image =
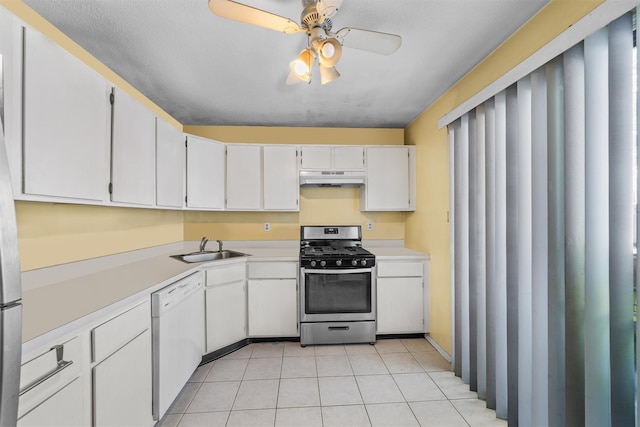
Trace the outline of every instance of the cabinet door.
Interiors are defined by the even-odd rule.
[[[259,210],[261,206],[262,183],[261,152],[261,147],[257,145],[226,145],[226,151],[227,183],[226,208],[233,210]]]
[[[262,280],[248,280],[248,336],[269,336],[273,337],[290,336],[298,336],[297,291],[297,281],[293,279],[262,279]]]
[[[330,169],[332,165],[332,160],[331,162],[332,155],[331,146],[303,146],[301,149],[301,169],[314,169],[318,170],[325,169]]]
[[[94,425],[97,427],[122,425],[149,426],[153,425],[152,412],[152,381],[151,350],[151,333],[148,329],[115,353],[93,368]]]
[[[263,153],[264,177],[264,210],[299,210],[299,178],[297,164],[297,147],[293,146],[263,146]]]
[[[367,179],[365,188],[366,194],[366,210],[409,210],[410,204],[410,184],[409,151],[408,147],[366,147],[366,171]]]
[[[174,207],[181,208],[184,204],[184,176],[186,157],[185,139],[182,133],[177,129],[164,120],[158,118],[156,128],[156,204],[159,206]]]
[[[245,326],[246,318],[246,305],[245,284],[244,280],[210,287],[205,289],[206,319],[206,351],[209,353],[231,344],[238,342],[246,338],[246,330]]]
[[[340,170],[364,170],[364,147],[360,146],[335,146],[333,149],[333,168]]]
[[[423,320],[423,290],[421,277],[404,277],[400,278],[377,278],[377,333],[415,333],[424,331]]]
[[[115,202],[149,205],[155,205],[155,151],[156,139],[155,130],[156,126],[154,114],[143,105],[121,90],[114,88],[113,105],[111,176],[112,189],[111,200]]]
[[[82,426],[86,424],[83,415],[83,408],[82,403],[84,399],[83,395],[82,380],[77,378],[39,405],[19,419],[17,425],[20,427],[29,427],[54,426],[65,427]]]
[[[25,35],[24,67],[24,160],[24,189],[27,194],[62,197],[101,201],[107,196],[109,131],[109,108],[108,97],[110,90],[105,79],[67,52],[39,33],[27,28]]]
[[[224,209],[225,170],[224,144],[215,141],[193,136],[187,136],[187,207],[211,209]]]

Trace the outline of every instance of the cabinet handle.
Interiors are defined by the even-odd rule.
[[[327,328],[329,329],[327,330],[332,331],[345,331],[350,329],[349,326],[335,326],[331,327],[331,326]]]
[[[67,361],[63,360],[63,345],[56,345],[49,350],[56,350],[57,364],[56,368],[38,378],[29,384],[19,391],[19,395],[21,396],[44,382],[62,371],[73,363],[73,361]]]

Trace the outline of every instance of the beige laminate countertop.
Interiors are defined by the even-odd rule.
[[[49,334],[62,327],[73,328],[81,327],[83,320],[87,322],[122,306],[132,303],[190,274],[215,266],[243,262],[245,258],[188,264],[169,257],[176,254],[187,253],[197,250],[198,242],[179,242],[172,244],[126,253],[23,273],[23,326],[22,339],[24,343],[49,339]],[[230,244],[226,242],[224,247],[249,254],[248,261],[298,261],[300,248],[296,241],[270,246],[260,245],[252,248],[250,244]],[[426,258],[428,255],[402,247],[364,246],[380,258],[407,257]]]

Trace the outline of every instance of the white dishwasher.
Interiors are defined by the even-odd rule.
[[[152,335],[153,357],[153,415],[155,420],[160,420],[179,393],[201,361],[205,350],[204,283],[202,272],[198,272],[168,286],[152,294]]]

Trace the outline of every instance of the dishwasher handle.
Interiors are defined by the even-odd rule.
[[[199,278],[195,278],[191,278],[177,282],[162,290],[152,294],[152,317],[159,317],[161,313],[169,310],[178,305],[184,300],[204,290],[203,281]]]

